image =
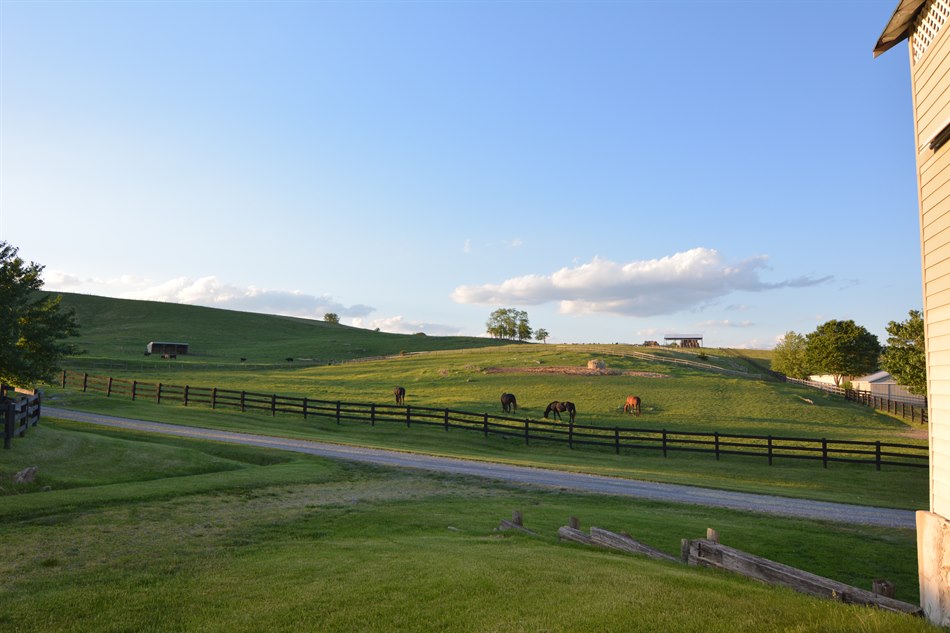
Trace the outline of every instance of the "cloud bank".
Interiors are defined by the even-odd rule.
[[[347,306],[328,296],[316,296],[297,291],[263,289],[251,286],[244,288],[224,283],[214,276],[196,278],[180,277],[159,283],[129,276],[124,276],[111,279],[87,279],[54,271],[44,275],[45,286],[50,290],[81,292],[129,299],[148,300],[196,305],[260,313],[320,319],[328,312],[333,312],[342,317],[362,318],[374,311],[372,307],[360,304]]]
[[[766,267],[766,256],[758,256],[734,264],[726,263],[715,249],[696,248],[659,259],[637,261],[621,264],[595,257],[591,262],[570,268],[563,268],[549,275],[528,275],[509,279],[501,283],[457,287],[450,296],[456,303],[488,305],[537,305],[552,302],[560,302],[560,312],[566,314],[588,314],[599,313],[639,317],[665,315],[701,307],[737,291],[758,292],[782,288],[814,286],[829,281],[831,276],[819,278],[800,277],[775,283],[765,283],[759,277],[759,271]]]

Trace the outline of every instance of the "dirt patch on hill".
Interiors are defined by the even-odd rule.
[[[654,372],[632,371],[626,371],[606,369],[592,369],[585,367],[563,366],[539,366],[537,367],[490,367],[485,369],[484,373],[520,373],[595,376],[628,376],[652,378],[666,378],[670,375]]]
[[[918,429],[908,429],[902,433],[903,436],[915,439],[928,439],[928,428],[920,428]]]

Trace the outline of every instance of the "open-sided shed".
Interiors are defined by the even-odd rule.
[[[689,348],[697,348],[702,347],[702,343],[703,339],[702,335],[690,334],[686,335],[680,334],[665,335],[664,340],[668,342],[676,342],[680,347]]]
[[[151,354],[171,354],[176,355],[180,354],[184,355],[188,353],[188,343],[168,342],[149,342],[147,345],[147,352]]]

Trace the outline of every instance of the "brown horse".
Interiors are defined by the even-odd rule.
[[[641,411],[641,399],[637,396],[630,395],[626,397],[626,402],[624,406],[624,413],[633,413],[637,416],[639,416]]]
[[[555,401],[549,404],[544,412],[544,418],[548,419],[549,413],[553,413],[555,418],[559,420],[561,419],[560,413],[566,411],[569,415],[570,422],[573,423],[575,419],[576,412],[576,408],[573,402],[565,401],[561,402]]]
[[[395,398],[397,404],[404,404],[406,392],[405,388],[400,386],[396,386],[393,391]]]
[[[501,396],[501,404],[504,412],[509,413],[517,410],[517,404],[516,399],[514,394],[508,393],[503,393]]]

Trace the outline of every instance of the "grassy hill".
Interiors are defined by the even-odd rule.
[[[61,292],[64,307],[75,309],[81,333],[77,343],[87,357],[145,362],[144,352],[150,340],[189,343],[189,354],[178,359],[183,362],[239,364],[242,357],[252,364],[284,363],[286,358],[315,363],[420,351],[488,347],[507,344],[511,342],[479,337],[453,337],[395,334],[357,328],[314,320],[170,303],[119,299]]]

